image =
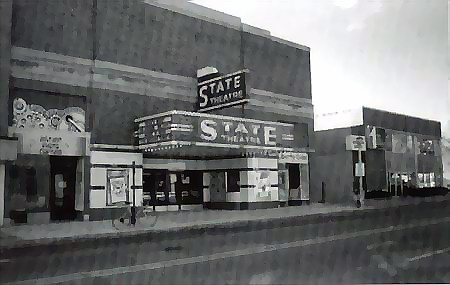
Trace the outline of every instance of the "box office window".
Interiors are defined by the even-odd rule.
[[[240,192],[240,171],[238,170],[231,170],[226,172],[226,186],[227,192]]]

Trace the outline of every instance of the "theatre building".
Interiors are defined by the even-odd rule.
[[[183,1],[168,5],[162,1],[120,0],[83,0],[63,1],[41,0],[2,0],[1,4],[0,85],[0,179],[1,221],[7,223],[45,223],[64,220],[97,220],[108,219],[124,211],[118,202],[127,201],[154,211],[188,210],[208,208],[233,210],[298,205],[309,202],[310,190],[309,158],[314,149],[312,137],[314,117],[311,97],[310,48],[274,37],[267,31],[244,24],[239,18]]]
[[[441,126],[440,122],[423,119],[364,107],[344,111],[315,115],[315,123],[316,151],[311,159],[311,176],[313,177],[311,185],[312,200],[329,202],[352,203],[354,198],[354,190],[358,190],[367,199],[410,195],[414,194],[424,196],[443,185],[443,169],[441,149]]]

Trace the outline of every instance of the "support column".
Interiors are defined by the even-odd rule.
[[[0,0],[0,148],[3,148],[0,152],[0,226],[3,226],[4,221],[5,199],[5,164],[1,157],[10,155],[6,153],[7,149],[3,147],[2,137],[6,137],[8,135],[7,131],[8,127],[8,116],[9,84],[11,52],[11,28],[12,6],[12,0]]]

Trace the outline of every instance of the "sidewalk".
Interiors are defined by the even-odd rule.
[[[0,228],[0,249],[13,248],[25,246],[41,245],[64,241],[74,241],[83,239],[104,238],[109,238],[121,236],[132,236],[137,234],[169,232],[193,229],[200,229],[224,226],[231,227],[248,222],[268,222],[283,219],[295,218],[322,217],[330,215],[350,215],[355,212],[418,204],[424,202],[437,202],[450,200],[450,196],[439,197],[393,199],[389,200],[375,200],[367,201],[364,207],[359,209],[355,207],[324,204],[314,204],[302,206],[270,209],[233,211],[214,210],[172,212],[164,212],[158,213],[158,218],[155,225],[146,227],[141,224],[120,230],[116,229],[111,225],[111,221],[79,222],[56,223],[40,225],[28,225],[12,226]]]

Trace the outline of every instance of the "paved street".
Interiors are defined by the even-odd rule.
[[[380,283],[446,283],[450,282],[450,214],[450,203],[440,203],[438,208],[431,205],[399,209],[387,209],[358,218],[348,218],[323,224],[314,224],[265,230],[230,231],[226,234],[198,234],[188,237],[167,236],[164,240],[156,241],[137,240],[132,242],[126,239],[106,242],[99,240],[88,245],[51,247],[13,254],[5,253],[0,264],[0,283],[15,282],[14,284],[317,284]]]

